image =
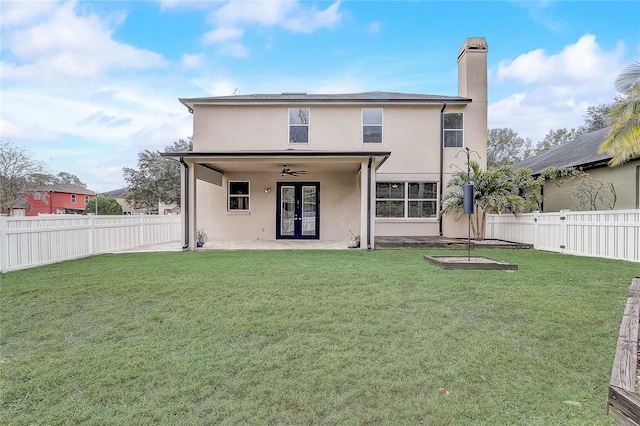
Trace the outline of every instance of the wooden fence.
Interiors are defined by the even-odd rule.
[[[119,216],[69,215],[48,215],[35,217],[0,217],[0,273],[69,260],[151,244],[181,240],[181,217],[177,215],[123,215]]]
[[[635,278],[632,283],[626,305],[620,329],[610,382],[608,388],[608,396],[607,407],[617,415],[622,425],[640,425],[640,395],[636,391],[636,378],[638,363],[638,336],[640,316],[640,278]]]
[[[640,210],[589,211],[585,212],[575,212],[567,210],[555,213],[528,213],[515,216],[511,214],[488,215],[485,238],[532,244],[536,249],[576,255],[608,258],[640,262]]]

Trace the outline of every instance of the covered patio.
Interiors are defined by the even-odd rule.
[[[181,179],[183,215],[184,249],[195,249],[197,230],[203,230],[208,234],[207,247],[215,245],[229,249],[234,241],[252,241],[275,242],[282,247],[299,242],[312,248],[315,243],[346,247],[349,232],[360,236],[361,249],[374,249],[375,233],[374,225],[376,172],[392,153],[388,151],[316,151],[290,149],[282,151],[193,152],[169,153],[162,154],[179,162],[184,166]]]

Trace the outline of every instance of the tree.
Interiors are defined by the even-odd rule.
[[[503,128],[499,129],[490,129],[488,133],[487,158],[487,169],[494,170],[504,165],[511,165],[531,156],[533,151],[531,140],[527,138],[526,140],[522,139],[516,132],[509,128]]]
[[[463,171],[458,171],[453,174],[447,185],[449,191],[443,195],[443,210],[441,215],[451,213],[457,221],[463,213],[463,186],[467,184],[474,184],[474,212],[471,216],[471,228],[476,240],[483,240],[486,226],[486,212],[498,213],[507,211],[515,214],[524,210],[527,203],[516,182],[514,170],[508,165],[504,165],[493,171],[483,171],[477,162],[469,161],[470,173]],[[521,169],[517,179],[523,182],[528,169]],[[539,182],[529,176],[530,187],[539,186]]]
[[[90,199],[87,204],[83,213],[84,214],[92,214],[90,213],[101,215],[122,215],[123,213],[122,207],[118,204],[117,200],[111,196],[107,194],[100,194],[95,197]]]
[[[611,121],[608,115],[612,108],[620,101],[617,97],[612,104],[600,104],[596,106],[588,106],[586,115],[584,116],[585,124],[579,128],[576,136],[599,130],[611,125]]]
[[[536,155],[554,148],[562,145],[568,142],[573,140],[577,137],[578,133],[575,129],[568,130],[564,129],[552,130],[554,129],[550,130],[542,141],[538,143],[535,149],[535,153]]]
[[[0,141],[0,212],[5,213],[11,204],[18,198],[20,194],[26,192],[29,187],[29,182],[30,176],[43,170],[45,166],[41,161],[35,160],[29,155],[25,149],[18,147],[9,141]]]
[[[159,201],[168,204],[180,204],[180,165],[174,161],[161,156],[159,151],[143,150],[138,155],[138,169],[123,167],[124,178],[127,183],[128,189],[125,199],[137,208],[144,208],[149,211],[157,208]],[[183,152],[192,150],[192,141],[189,137],[187,140],[181,139],[164,148],[164,152]]]
[[[45,172],[35,173],[29,176],[29,186],[33,188],[44,185],[49,185],[72,184],[86,189],[86,183],[82,182],[77,176],[67,172],[60,172],[56,174],[49,173]]]
[[[616,89],[620,92],[627,96],[610,111],[609,116],[613,123],[612,128],[600,147],[599,152],[612,154],[613,156],[609,163],[610,166],[618,166],[623,164],[631,159],[640,157],[640,61],[628,66],[623,73],[619,75],[615,83]]]

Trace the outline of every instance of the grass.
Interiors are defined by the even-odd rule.
[[[265,424],[588,425],[615,425],[615,416],[606,414],[606,396],[617,336],[629,286],[639,267],[634,263],[523,250],[473,250],[475,254],[520,264],[518,271],[451,271],[423,261],[423,255],[451,253],[437,250],[382,250],[369,253],[360,251],[193,252],[103,255],[1,275],[0,362],[1,381],[0,420],[3,424]]]

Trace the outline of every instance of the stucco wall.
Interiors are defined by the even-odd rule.
[[[201,181],[197,182],[197,229],[204,229],[209,237],[218,240],[276,240],[277,182],[320,182],[320,239],[330,241],[348,241],[348,234],[350,230],[355,234],[360,234],[360,189],[358,183],[358,176],[346,173],[314,174],[313,178],[297,178],[282,177],[278,174],[250,173],[230,173],[224,177],[222,187]],[[236,180],[250,181],[250,212],[230,212],[227,208],[227,183]],[[265,188],[271,188],[270,192],[266,193]]]
[[[638,167],[640,167],[640,160],[635,160],[618,167],[602,167],[591,169],[587,171],[594,181],[606,184],[612,183],[615,190],[616,200],[614,209],[618,210],[633,209],[638,208],[638,194],[640,190],[640,183],[638,180]],[[575,192],[575,184],[572,182],[549,182],[544,185],[544,195],[543,212],[553,212],[565,209],[577,211],[585,209],[581,205]],[[599,205],[599,209],[607,209],[606,206]]]

